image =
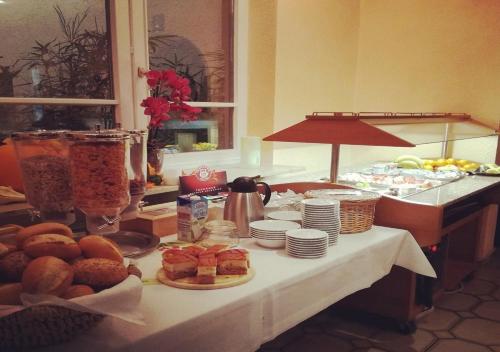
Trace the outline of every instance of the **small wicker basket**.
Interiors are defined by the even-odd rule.
[[[377,193],[357,190],[333,189],[319,189],[308,191],[304,194],[306,198],[321,198],[334,199],[340,201],[340,210],[341,228],[340,233],[347,234],[357,233],[367,231],[372,227],[375,213],[375,206],[380,197]]]
[[[97,325],[104,317],[103,315],[86,312],[76,311],[65,307],[49,305],[32,306],[4,317],[0,318],[0,350],[25,350],[31,348],[47,346],[70,340],[77,335]]]

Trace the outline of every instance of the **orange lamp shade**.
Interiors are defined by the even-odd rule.
[[[415,145],[409,142],[362,121],[356,118],[326,117],[311,116],[305,120],[282,130],[264,138],[263,141],[276,141],[293,142],[310,143],[359,145],[382,146],[405,147],[414,147]]]

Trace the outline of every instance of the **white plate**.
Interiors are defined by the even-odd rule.
[[[285,246],[287,252],[298,254],[318,254],[325,253],[327,250],[328,246],[326,245],[322,248],[320,248],[312,250],[313,249],[307,250],[303,250],[294,248],[287,246]]]
[[[327,253],[319,255],[313,255],[309,256],[307,255],[299,255],[290,253],[286,253],[289,255],[293,257],[307,259],[315,259],[323,257],[327,255]]]
[[[310,199],[305,199],[301,201],[301,205],[302,204],[306,207],[330,207],[339,206],[340,202],[338,200],[324,199],[312,198]]]
[[[326,238],[322,241],[320,242],[316,242],[310,243],[304,242],[298,243],[300,242],[295,242],[288,240],[286,242],[287,245],[298,248],[315,248],[320,247],[324,245],[328,242]]]
[[[256,239],[256,243],[261,246],[267,248],[273,248],[271,249],[280,248],[284,248],[285,246],[285,240],[272,240]]]
[[[329,235],[325,232],[320,230],[314,229],[296,229],[294,230],[290,230],[286,232],[286,236],[289,237],[297,239],[312,239],[314,240],[326,238]]]
[[[249,223],[249,227],[253,229],[262,231],[271,232],[284,232],[288,230],[295,229],[299,229],[300,225],[296,223],[291,221],[277,220],[260,220],[254,221]]]
[[[297,211],[275,211],[267,214],[267,217],[271,219],[277,220],[294,221],[301,221],[302,219],[301,212]]]
[[[259,235],[251,234],[251,237],[265,239],[283,240],[287,237],[285,235],[281,236],[273,236]]]

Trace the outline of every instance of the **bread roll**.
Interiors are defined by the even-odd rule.
[[[23,273],[22,280],[23,291],[28,293],[37,294],[49,294],[59,296],[66,291],[71,284],[74,276],[72,268],[69,264],[58,258],[50,256],[46,256],[33,259]]]
[[[105,258],[119,262],[123,262],[123,255],[119,247],[112,241],[102,236],[96,235],[89,235],[80,239],[79,244],[84,256],[88,258]]]
[[[22,292],[22,283],[9,283],[7,284],[0,284],[0,305],[21,305],[22,303],[20,299],[20,295]]]
[[[71,260],[81,256],[81,250],[77,243],[71,238],[58,234],[40,234],[29,238],[24,241],[23,248],[27,255],[34,258],[45,256],[52,256],[66,260]]]
[[[25,269],[32,259],[26,255],[23,251],[16,251],[6,255],[6,256],[0,260],[0,279],[3,281],[17,282],[21,281],[22,275]]]
[[[79,261],[72,266],[75,274],[75,283],[88,285],[96,289],[109,288],[119,283],[127,278],[128,274],[127,268],[123,264],[116,261],[104,258],[92,258]]]
[[[68,299],[70,299],[83,296],[88,295],[94,294],[95,292],[90,286],[86,285],[72,285],[62,294],[61,298]]]
[[[29,237],[41,234],[58,234],[73,238],[73,234],[71,229],[67,226],[63,224],[55,223],[43,223],[30,226],[22,229],[16,234],[16,238],[17,244],[19,249],[22,249],[24,241]]]

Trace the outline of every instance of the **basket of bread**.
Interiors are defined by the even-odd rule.
[[[123,255],[117,245],[103,236],[87,235],[76,241],[70,228],[64,225],[55,223],[44,223],[20,229],[14,236],[12,243],[0,243],[0,350],[9,349],[23,349],[50,345],[66,341],[98,324],[104,317],[109,315],[133,322],[141,322],[136,311],[142,292],[139,269],[132,266],[125,266]]]

